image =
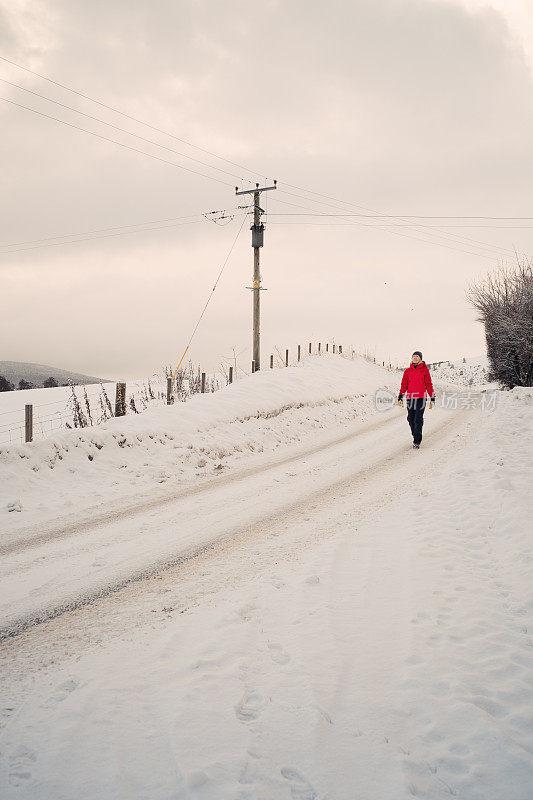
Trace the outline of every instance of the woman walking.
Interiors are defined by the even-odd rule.
[[[406,396],[406,403],[408,411],[407,418],[413,437],[413,449],[419,449],[422,439],[423,416],[426,404],[426,392],[430,400],[430,410],[434,406],[435,398],[429,370],[426,364],[422,359],[421,351],[414,351],[410,366],[404,371],[398,401],[399,406],[403,406],[403,397]]]

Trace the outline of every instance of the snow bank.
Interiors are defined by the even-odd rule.
[[[461,358],[456,360],[445,361],[436,366],[431,369],[431,375],[435,381],[447,384],[452,387],[475,391],[489,390],[499,389],[499,384],[489,381],[490,368],[488,358],[484,356],[466,359]]]
[[[20,525],[20,517],[27,524],[118,498],[149,491],[165,483],[185,483],[225,469],[256,453],[272,452],[281,446],[296,446],[312,437],[359,422],[375,411],[374,393],[379,387],[398,393],[399,375],[359,357],[352,359],[330,354],[308,357],[298,366],[259,372],[214,393],[193,395],[187,402],[167,406],[154,405],[142,414],[111,419],[96,427],[61,432],[47,439],[28,444],[0,448],[0,518],[5,529]]]

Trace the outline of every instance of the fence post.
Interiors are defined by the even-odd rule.
[[[286,349],[286,360],[285,358],[286,363],[286,367],[288,367],[289,363],[289,351],[290,350]]]
[[[333,351],[334,355],[336,351],[336,346],[337,345],[333,344]]]
[[[312,343],[309,343],[309,354],[313,353],[312,352]]]
[[[201,374],[201,393],[205,393],[205,388],[206,374],[207,373],[203,372]]]
[[[301,358],[301,347],[302,346],[298,345],[298,362],[300,362]]]
[[[322,353],[321,352],[321,344],[319,341],[318,346],[318,354]]]
[[[229,369],[229,384],[232,384],[233,380],[233,366],[230,366]]]
[[[339,345],[339,354],[342,354],[342,345]]]
[[[270,368],[272,369],[274,365],[274,356],[272,355],[270,355]]]
[[[33,441],[33,404],[25,404],[25,442],[27,443]]]
[[[167,405],[173,404],[172,403],[172,377],[167,377]]]
[[[329,352],[329,343],[326,343],[326,352]]]
[[[126,383],[117,383],[116,386],[115,411],[115,416],[117,417],[126,415]]]

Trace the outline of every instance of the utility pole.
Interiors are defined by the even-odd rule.
[[[253,350],[252,357],[255,367],[255,371],[260,370],[260,292],[262,289],[261,285],[260,266],[260,249],[263,245],[264,235],[264,225],[261,221],[261,214],[266,212],[259,206],[260,192],[272,190],[278,188],[276,179],[273,186],[261,187],[256,182],[256,188],[251,190],[240,190],[236,186],[236,195],[254,194],[254,222],[251,227],[252,235],[252,245],[254,252],[253,287],[246,287],[253,290]]]

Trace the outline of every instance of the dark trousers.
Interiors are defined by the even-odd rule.
[[[420,444],[422,440],[423,417],[426,404],[426,398],[409,398],[405,401],[408,409],[407,418],[413,436],[414,444]]]

